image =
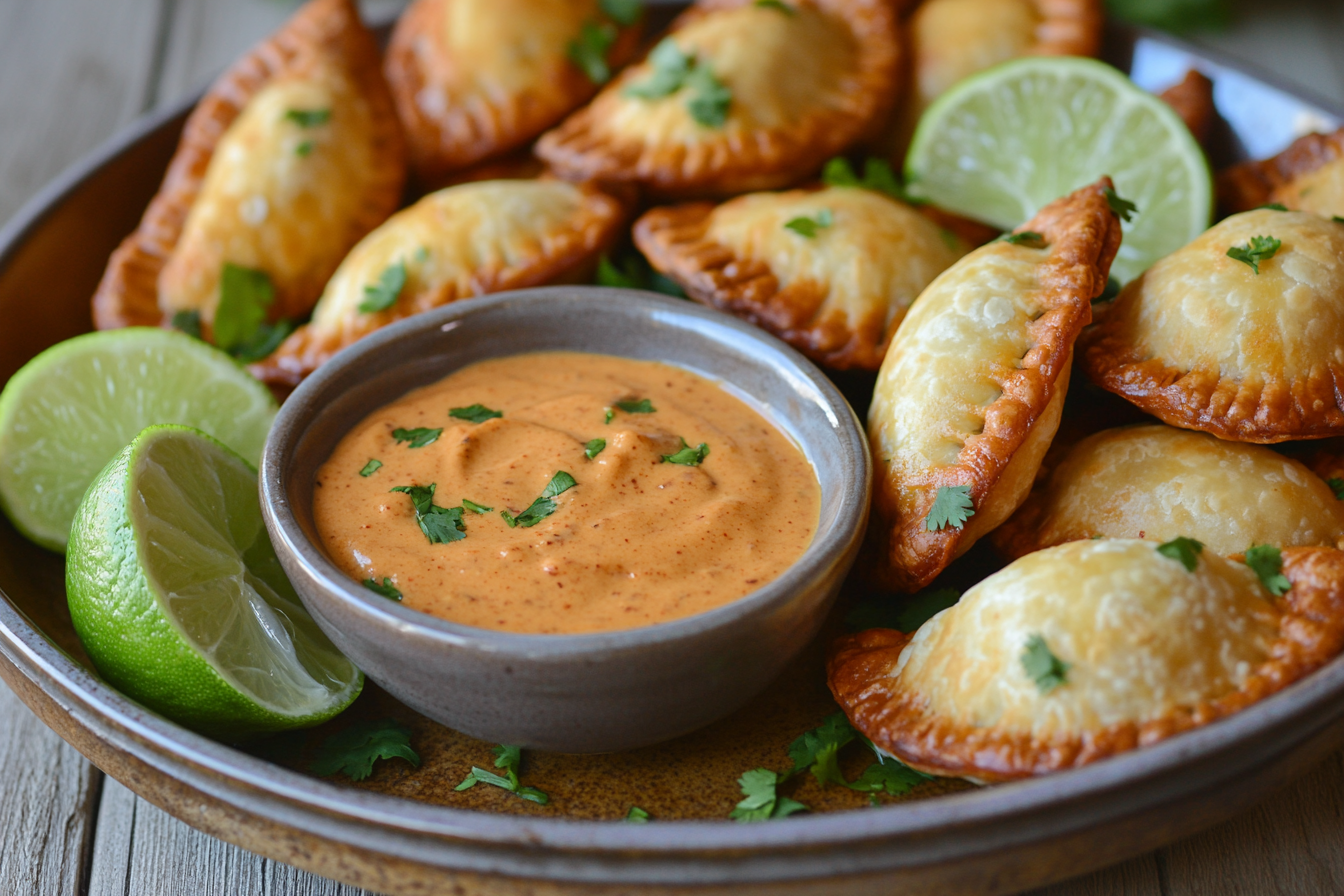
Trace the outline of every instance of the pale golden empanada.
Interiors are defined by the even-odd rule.
[[[270,320],[301,318],[311,310],[324,284],[351,247],[397,207],[405,177],[404,145],[381,69],[376,42],[361,22],[352,0],[309,0],[282,29],[231,66],[207,92],[189,118],[165,179],[138,227],[113,254],[93,302],[94,323],[102,329],[133,325],[167,325],[178,312],[198,313],[209,338],[225,263],[264,273],[275,292],[267,311]]]
[[[790,185],[802,179],[879,123],[892,105],[898,84],[899,49],[894,11],[887,0],[784,0],[783,4],[759,4],[749,0],[703,0],[674,21],[672,32],[644,61],[627,69],[589,104],[540,139],[536,152],[562,176],[578,180],[636,181],[662,195],[724,195]],[[672,66],[679,57],[687,68]]]
[[[591,274],[599,256],[613,244],[627,216],[621,202],[595,189],[556,180],[501,180],[476,182],[442,189],[394,215],[353,248],[327,285],[308,325],[299,328],[268,359],[250,368],[258,378],[275,385],[295,385],[339,349],[391,322],[461,299],[494,292],[548,284],[584,282]]]
[[[913,209],[882,193],[856,187],[829,187],[822,190],[748,194],[719,205],[700,203],[653,209],[635,224],[635,242],[655,268],[678,282],[690,297],[744,318],[772,332],[821,363],[836,368],[878,369],[894,332],[913,301],[932,280],[967,251],[959,239]]]
[[[1266,160],[1243,163],[1220,172],[1217,181],[1219,205],[1229,212],[1239,212],[1270,204],[1281,204],[1290,209],[1311,212],[1325,217],[1344,216],[1344,128],[1329,134],[1310,134],[1298,139],[1280,154]]]
[[[386,72],[408,140],[412,164],[422,183],[438,186],[455,172],[526,145],[593,95],[600,82],[573,63],[570,48],[589,38],[608,48],[599,58],[606,62],[607,75],[631,60],[638,46],[638,21],[625,28],[604,12],[598,0],[416,0],[400,18],[387,47]]]
[[[874,498],[880,526],[885,526],[888,568],[882,574],[893,587],[912,592],[927,584],[956,557],[1009,516],[1024,500],[1057,428],[1068,381],[1074,340],[1090,319],[1090,301],[1102,292],[1122,234],[1103,192],[1111,183],[1107,178],[1048,206],[1020,231],[1040,235],[1041,243],[1019,236],[1020,244],[1000,240],[972,252],[938,277],[917,300],[896,333],[880,371],[868,417],[868,431],[877,473]],[[938,523],[930,517],[941,491],[945,500],[968,499],[975,513],[962,523],[931,530]]]
[[[1282,551],[1282,570],[1292,587],[1277,599],[1247,566],[1204,549],[1193,572],[1146,540],[1077,541],[1027,555],[969,590],[956,605],[935,616],[912,635],[876,628],[838,639],[827,664],[830,689],[854,725],[880,748],[923,772],[988,781],[1016,779],[1082,766],[1226,717],[1302,678],[1344,650],[1344,552],[1331,548],[1292,548]],[[1050,657],[1067,664],[1060,682],[1059,670]]]
[[[1266,443],[1344,434],[1340,385],[1344,377],[1344,226],[1313,214],[1265,209],[1238,214],[1219,223],[1187,246],[1162,259],[1125,287],[1101,323],[1082,339],[1084,368],[1095,382],[1172,425],[1207,431],[1226,439]],[[1258,237],[1277,239],[1282,244],[1269,256],[1261,253],[1254,267],[1227,254],[1230,249],[1250,249]]]
[[[1064,542],[1101,536],[1167,542],[1179,536],[1195,538],[1216,554],[1232,555],[1262,543],[1279,547],[1327,545],[1344,547],[1344,507],[1323,480],[1301,463],[1262,446],[1220,440],[1207,434],[1158,425],[1111,429],[1086,438],[1071,449],[1046,480],[1038,484],[1021,508],[991,536],[998,552],[1012,558]]]

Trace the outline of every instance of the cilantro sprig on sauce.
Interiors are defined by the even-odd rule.
[[[503,412],[485,407],[480,402],[469,406],[453,408],[448,411],[451,418],[465,420],[474,424],[479,424],[491,419],[503,417]]]
[[[461,506],[449,508],[434,505],[432,500],[436,489],[436,483],[432,483],[428,486],[402,486],[394,487],[389,491],[404,493],[411,499],[419,527],[431,544],[451,543],[466,538],[466,529],[462,519],[463,510]]]
[[[443,432],[443,428],[432,428],[421,427],[412,429],[398,428],[393,430],[392,435],[395,441],[409,443],[409,448],[422,448],[436,441]]]
[[[680,437],[681,448],[672,454],[660,455],[660,462],[691,466],[697,466],[701,464],[710,452],[708,445],[703,442],[693,448],[686,443],[685,439]]]
[[[569,472],[557,471],[539,497],[521,513],[515,516],[506,511],[501,511],[501,516],[509,527],[531,527],[555,512],[558,506],[552,499],[578,484]]]
[[[386,598],[399,602],[403,600],[403,595],[392,583],[390,577],[383,577],[381,584],[372,578],[363,580],[364,587]]]

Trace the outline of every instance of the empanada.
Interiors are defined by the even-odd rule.
[[[1323,480],[1301,463],[1262,446],[1220,440],[1210,435],[1156,424],[1112,429],[1090,436],[1073,447],[1045,480],[1037,485],[1021,508],[990,537],[1000,553],[1012,558],[1064,542],[1100,536],[1166,542],[1180,536],[1195,538],[1216,554],[1232,555],[1262,543],[1280,547],[1326,545],[1344,547],[1344,502],[1339,501]]]
[[[1082,766],[1226,717],[1293,683],[1340,653],[1344,645],[1344,552],[1331,548],[1290,548],[1282,551],[1282,572],[1292,587],[1278,599],[1249,567],[1206,550],[1194,556],[1194,571],[1147,540],[1077,541],[1027,555],[977,585],[912,635],[877,628],[838,639],[827,664],[830,689],[854,725],[880,748],[921,771],[982,781],[1010,780]]]
[[[1311,134],[1298,139],[1280,154],[1267,160],[1242,163],[1220,172],[1217,179],[1218,204],[1229,212],[1239,212],[1270,204],[1280,204],[1290,209],[1311,212],[1325,217],[1344,216],[1344,128],[1329,134]]]
[[[601,83],[633,57],[638,44],[638,6],[612,4],[613,9],[631,8],[625,24],[615,21],[598,0],[418,0],[403,13],[389,41],[385,69],[405,129],[413,166],[421,182],[438,187],[455,172],[524,146],[591,97]],[[585,71],[573,60],[586,58],[595,70]]]
[[[613,244],[627,216],[622,202],[591,187],[554,180],[501,180],[476,182],[443,189],[397,213],[361,241],[344,260],[325,289],[309,324],[299,328],[268,358],[251,369],[259,379],[277,385],[295,385],[339,349],[396,320],[464,298],[501,291],[555,283],[583,282],[591,275],[599,256]]]
[[[1213,92],[1213,82],[1198,70],[1190,69],[1181,81],[1169,87],[1159,95],[1181,118],[1201,146],[1207,139],[1216,114]]]
[[[1228,217],[1185,247],[1164,258],[1125,287],[1100,324],[1083,335],[1083,365],[1093,381],[1172,425],[1207,431],[1225,439],[1266,443],[1343,434],[1344,332],[1344,225],[1308,213],[1262,209]]]
[[[957,556],[1009,516],[1026,496],[1059,423],[1075,337],[1090,320],[1090,301],[1102,293],[1121,238],[1120,224],[1103,193],[1112,183],[1107,178],[1049,205],[1013,237],[976,249],[938,277],[918,298],[895,335],[880,371],[868,417],[868,430],[875,463],[875,505],[886,534],[888,568],[883,575],[893,587],[912,592],[926,585]]]
[[[540,139],[536,152],[562,176],[577,180],[635,181],[662,195],[725,195],[789,185],[818,170],[823,163],[880,123],[890,110],[898,84],[899,49],[894,12],[888,0],[788,0],[769,4],[743,0],[702,0],[674,21],[672,32],[644,61],[627,69],[589,104]]]
[[[264,312],[271,321],[302,318],[312,309],[324,285],[351,246],[397,208],[405,176],[404,145],[382,72],[376,42],[361,22],[353,0],[310,0],[284,27],[229,68],[209,90],[191,114],[162,185],[137,228],[113,254],[93,302],[94,320],[100,329],[134,325],[168,325],[179,313],[197,317],[210,338],[226,266],[240,268],[274,292]]]
[[[822,190],[748,194],[719,205],[700,203],[653,209],[635,223],[635,242],[655,268],[678,282],[692,298],[744,318],[778,335],[817,361],[833,368],[878,369],[894,332],[913,301],[934,278],[967,251],[959,239],[913,209],[882,193],[858,187],[829,187]]]

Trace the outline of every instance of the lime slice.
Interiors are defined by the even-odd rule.
[[[38,355],[11,378],[0,395],[0,507],[23,534],[44,547],[64,552],[71,520],[84,491],[97,473],[146,426],[171,423],[193,426],[217,437],[256,465],[277,408],[272,394],[221,351],[183,334],[155,328],[132,328],[87,334],[63,342]]]
[[[1209,227],[1213,198],[1211,175],[1204,154],[1182,121],[1164,102],[1134,85],[1124,74],[1098,61],[1074,57],[1031,57],[1010,61],[966,79],[939,98],[921,118],[906,160],[906,176],[911,194],[957,213],[1009,230],[1022,224],[1050,202],[1109,174],[1119,195],[1137,205],[1138,211],[1124,227],[1124,239],[1111,273],[1123,283],[1137,276],[1155,261],[1189,243]]]
[[[67,596],[73,625],[100,674],[123,693],[189,728],[231,740],[255,733],[315,725],[341,712],[362,690],[363,675],[335,648],[304,609],[282,571],[262,521],[255,472],[241,457],[205,434],[184,426],[155,426],[143,431],[95,478],[78,509],[71,531],[66,567]]]

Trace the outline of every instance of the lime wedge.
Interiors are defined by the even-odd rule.
[[[1134,85],[1124,74],[1098,61],[1075,57],[1031,57],[1011,61],[965,79],[939,98],[921,118],[906,159],[906,176],[911,194],[960,214],[1006,229],[1020,226],[1050,202],[1109,173],[1119,195],[1137,205],[1137,212],[1124,227],[1124,239],[1111,273],[1123,283],[1137,276],[1155,261],[1189,243],[1209,227],[1213,197],[1211,174],[1202,151],[1180,118],[1164,102]]]
[[[335,648],[304,609],[282,571],[262,521],[255,472],[242,458],[204,433],[182,426],[155,426],[140,433],[94,480],[75,514],[67,556],[66,585],[72,623],[101,676],[128,696],[189,728],[233,740],[256,733],[315,725],[341,712],[362,690],[363,675]]]
[[[153,328],[129,328],[82,335],[58,344],[35,357],[9,380],[0,396],[0,508],[26,537],[51,550],[64,551],[71,520],[82,495],[96,474],[147,425],[173,423],[196,427],[218,438],[256,464],[277,408],[272,394],[221,351],[181,333]]]

